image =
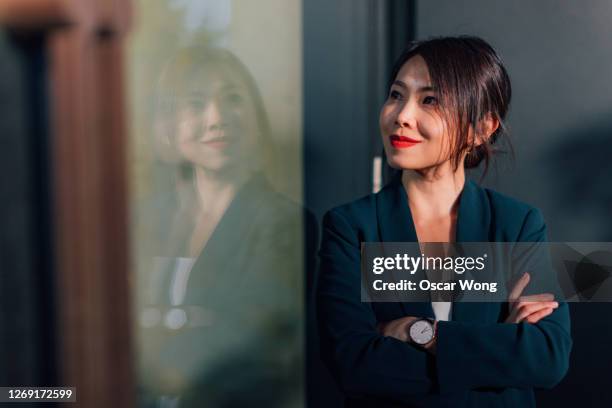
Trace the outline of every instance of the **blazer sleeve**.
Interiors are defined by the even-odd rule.
[[[370,396],[398,400],[407,399],[412,395],[429,393],[433,387],[431,379],[435,380],[435,362],[433,356],[411,345],[390,337],[386,337],[379,334],[376,327],[377,321],[371,305],[361,301],[360,244],[357,232],[342,213],[337,209],[329,212],[324,216],[321,247],[319,252],[320,260],[320,272],[317,295],[318,305],[317,309],[320,335],[321,357],[344,393],[350,396]]]
[[[572,345],[569,312],[567,303],[559,302],[559,307],[550,315],[535,324],[523,322],[518,324],[496,323],[438,322],[437,356],[437,373],[441,393],[484,387],[551,388],[561,380],[568,369],[569,357]],[[541,242],[546,240],[546,228],[540,210],[531,209],[525,219],[518,241],[533,242]]]

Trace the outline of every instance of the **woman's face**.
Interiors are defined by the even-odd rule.
[[[182,157],[188,161],[207,170],[214,171],[221,171],[230,167],[235,168],[250,169],[257,153],[256,142],[259,131],[254,104],[245,85],[240,81],[234,78],[224,78],[220,75],[215,75],[203,81],[203,85],[186,94],[179,103],[177,114],[177,133],[176,137],[178,150]]]
[[[388,162],[393,168],[419,170],[435,167],[448,160],[450,156],[450,138],[438,103],[438,99],[432,87],[428,69],[425,60],[419,55],[415,55],[404,64],[398,73],[390,89],[388,97],[381,109],[380,116],[380,130]]]

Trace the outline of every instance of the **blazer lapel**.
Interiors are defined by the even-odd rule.
[[[401,171],[376,195],[378,230],[381,242],[418,242],[413,220],[408,203],[407,194],[401,182]],[[467,178],[460,196],[456,229],[456,242],[488,242],[490,238],[491,215],[488,197],[483,189]],[[452,307],[452,320],[463,321],[481,321],[485,311],[481,304],[470,302],[455,302]],[[430,302],[401,302],[401,307],[406,315],[414,315],[422,317],[435,317]],[[422,273],[414,275],[417,279],[426,278]]]
[[[490,241],[491,213],[488,197],[485,191],[472,181],[467,179],[460,197],[456,229],[456,242],[486,242]],[[451,317],[452,321],[469,321],[473,322],[484,321],[487,314],[488,304],[476,302],[463,302],[459,301],[453,303]],[[467,275],[462,278],[466,279]]]
[[[491,214],[488,197],[485,191],[474,182],[466,179],[464,187],[460,197],[456,229],[456,242],[488,242],[490,237]]]
[[[418,242],[416,232],[408,203],[406,192],[401,182],[401,171],[377,195],[377,217],[380,241],[385,242]],[[399,302],[404,314],[413,316],[434,318],[435,316],[430,302]],[[417,281],[426,277],[420,270],[412,278]]]

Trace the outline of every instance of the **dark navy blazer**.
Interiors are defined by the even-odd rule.
[[[453,303],[451,321],[438,323],[437,351],[435,357],[413,345],[377,333],[376,324],[407,316],[435,317],[430,303],[361,303],[360,244],[364,242],[416,242],[417,238],[408,204],[406,192],[399,176],[395,178],[379,192],[331,210],[324,216],[322,241],[319,255],[321,263],[317,293],[317,310],[320,332],[321,356],[346,396],[348,407],[534,407],[535,403],[533,388],[552,388],[566,373],[572,344],[568,306],[562,302],[552,314],[535,324],[525,323],[516,324],[502,323],[507,316],[507,303]],[[546,228],[540,210],[467,180],[460,196],[456,232],[456,242],[538,242],[546,240]]]

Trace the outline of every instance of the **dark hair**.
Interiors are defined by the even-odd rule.
[[[403,65],[413,56],[420,55],[426,62],[432,83],[439,100],[439,104],[447,121],[456,131],[455,143],[451,151],[451,160],[455,170],[458,168],[461,156],[466,150],[465,168],[474,168],[485,160],[485,174],[494,151],[492,145],[500,139],[506,139],[508,134],[504,120],[508,111],[511,98],[511,86],[508,74],[495,50],[483,39],[472,36],[460,36],[458,37],[437,37],[411,43],[395,62],[389,81],[389,88]],[[468,132],[471,125],[476,130],[478,122],[489,114],[499,121],[499,127],[487,141],[478,146],[468,140]]]
[[[258,129],[261,134],[268,136],[270,126],[261,95],[253,77],[247,68],[240,59],[227,49],[209,46],[190,46],[178,50],[176,54],[165,64],[157,84],[157,111],[161,114],[176,114],[176,98],[181,94],[187,94],[198,88],[207,86],[204,77],[206,73],[214,73],[223,74],[243,82],[249,95],[253,100],[256,112]]]
[[[270,132],[270,125],[261,94],[252,75],[240,59],[227,49],[207,46],[191,46],[180,49],[165,65],[157,83],[155,115],[156,119],[164,125],[155,130],[156,141],[166,138],[166,143],[174,145],[176,118],[178,106],[178,98],[183,94],[188,94],[199,87],[207,88],[208,84],[204,78],[207,73],[222,74],[234,79],[242,81],[254,107],[257,123],[259,155],[262,159],[262,166],[274,168],[275,154]],[[189,175],[192,171],[183,169],[183,175]],[[168,161],[177,159],[171,157]]]

